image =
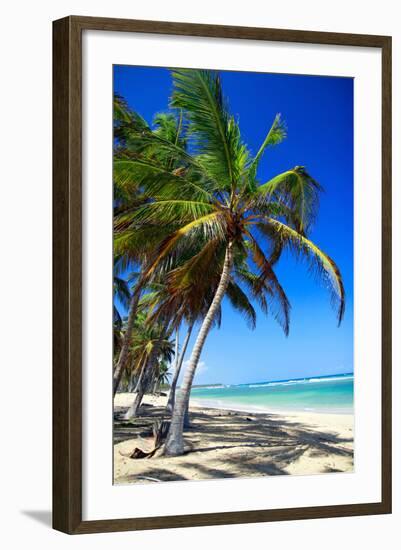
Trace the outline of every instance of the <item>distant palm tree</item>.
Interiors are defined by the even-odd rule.
[[[141,299],[141,306],[146,308],[149,324],[156,322],[169,326],[171,330],[178,329],[182,324],[186,325],[187,331],[181,352],[178,352],[178,343],[176,339],[175,367],[169,393],[167,408],[168,412],[172,412],[175,400],[176,388],[191,334],[195,323],[204,319],[209,309],[219,282],[223,263],[223,254],[208,266],[207,272],[201,273],[197,277],[186,278],[185,285],[181,284],[177,285],[173,282],[177,276],[179,267],[185,264],[188,259],[201,250],[203,246],[201,242],[197,248],[191,247],[189,256],[183,252],[177,259],[178,264],[171,264],[169,273],[156,276],[146,287],[147,292]],[[233,278],[229,283],[227,289],[227,296],[235,310],[242,314],[252,330],[256,325],[256,312],[247,295]],[[235,265],[243,280],[245,279],[252,288],[252,297],[257,300],[263,310],[267,312],[267,304],[269,300],[269,286],[264,284],[257,288],[255,284],[255,275],[248,270],[243,258],[238,254],[235,259]],[[214,322],[218,327],[221,323],[221,311],[219,310],[214,318]]]
[[[169,363],[165,359],[161,359],[158,364],[158,368],[154,378],[154,392],[158,391],[161,386],[169,384],[171,373],[170,375],[169,368]]]
[[[171,361],[173,354],[173,343],[167,333],[166,329],[163,325],[155,323],[151,325],[146,322],[146,314],[142,313],[136,317],[135,329],[131,338],[131,344],[129,353],[131,376],[136,375],[136,397],[126,413],[125,418],[129,419],[136,415],[145,393],[160,376],[160,363]]]

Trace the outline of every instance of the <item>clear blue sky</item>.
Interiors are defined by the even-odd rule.
[[[222,327],[209,334],[201,359],[202,363],[194,383],[241,383],[349,372],[353,372],[353,79],[347,78],[232,72],[221,72],[224,94],[228,99],[231,112],[238,117],[243,138],[253,153],[257,150],[271,124],[276,113],[280,112],[288,127],[288,137],[283,143],[267,151],[258,173],[262,182],[281,172],[301,164],[324,186],[318,218],[310,238],[335,260],[343,275],[346,293],[346,313],[342,324],[338,329],[336,315],[331,306],[328,292],[308,272],[307,266],[286,255],[277,264],[276,272],[292,305],[290,333],[287,339],[276,322],[258,310],[257,329],[250,330],[241,316],[233,311],[227,300],[223,304]],[[114,87],[128,102],[130,106],[151,123],[154,114],[167,109],[172,87],[169,69],[126,66],[115,66],[114,71]]]

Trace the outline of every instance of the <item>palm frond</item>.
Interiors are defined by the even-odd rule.
[[[118,94],[114,94],[113,104],[114,116],[114,120],[116,124],[123,123],[130,123],[132,120],[132,115],[131,110],[128,105],[126,100],[122,96]]]
[[[149,125],[141,115],[129,107],[127,101],[121,96],[115,93],[113,104],[114,134],[116,149],[127,144],[127,139],[132,132],[140,133],[150,131]]]
[[[129,269],[132,269],[132,264],[126,256],[114,254],[113,269],[115,275],[117,276],[121,276],[121,275],[126,273]],[[127,280],[130,285],[131,282],[128,277]]]
[[[171,198],[176,197],[178,192],[181,198],[208,200],[212,200],[213,196],[204,180],[198,178],[191,168],[173,169],[169,169],[164,166],[153,159],[139,158],[117,158],[114,162],[114,179],[117,189],[122,189],[125,193],[128,188],[131,193],[139,189],[149,197],[158,198]]]
[[[239,285],[232,280],[231,280],[228,285],[226,293],[233,307],[237,310],[241,312],[244,316],[250,328],[253,329],[256,327],[256,313],[254,308],[248,298],[245,292],[241,289]]]
[[[292,220],[296,226],[297,230],[303,233],[307,232],[316,217],[319,205],[319,193],[323,191],[320,184],[310,176],[304,167],[297,166],[293,169],[285,172],[278,175],[266,183],[258,187],[255,197],[255,206],[257,207],[275,199],[279,202],[282,202],[289,210]]]
[[[238,126],[233,117],[229,115],[227,104],[223,96],[219,74],[215,71],[186,69],[177,69],[172,72],[173,84],[174,88],[171,103],[173,107],[182,109],[189,123],[188,130],[192,146],[210,175],[228,190],[237,184],[241,169],[247,157],[246,149],[241,140]]]
[[[166,238],[177,230],[177,226],[172,224],[160,225],[154,225],[142,226],[139,224],[136,226],[129,223],[122,224],[118,218],[115,220],[113,246],[115,256],[123,256],[128,265],[139,263],[143,263],[149,255],[153,255],[154,251]]]
[[[256,179],[257,169],[265,151],[268,147],[276,145],[282,142],[285,138],[287,134],[286,126],[279,113],[275,117],[273,122],[264,140],[249,166],[249,178],[252,183]]]
[[[304,258],[308,261],[311,268],[324,282],[331,294],[332,303],[337,308],[338,323],[340,324],[343,318],[345,310],[345,292],[344,285],[340,271],[335,262],[316,245],[311,241],[294,229],[277,220],[270,219],[266,221],[267,225],[274,228],[281,241],[283,246],[289,247],[292,252],[299,258]]]
[[[224,219],[220,212],[215,211],[202,216],[192,221],[181,227],[162,242],[158,248],[152,260],[149,264],[145,271],[147,277],[153,273],[160,261],[168,255],[181,239],[190,237],[200,232],[207,238],[225,240]]]
[[[138,208],[131,214],[127,217],[120,217],[120,223],[129,222],[130,225],[147,224],[162,224],[175,223],[182,224],[191,222],[212,213],[214,210],[213,206],[208,203],[199,201],[189,200],[171,199],[173,200],[160,200],[148,203]]]
[[[171,142],[149,129],[131,129],[126,129],[126,150],[130,152],[131,157],[135,155],[145,158],[155,160],[166,167],[181,168],[192,167],[192,172],[197,174],[199,179],[202,177],[211,183],[213,177],[207,171],[204,165],[200,163],[197,157],[189,153],[178,143]]]
[[[160,112],[155,115],[153,119],[153,124],[155,127],[154,133],[158,136],[185,149],[186,147],[186,138],[185,138],[182,113],[181,112],[177,118],[175,113],[171,112]]]
[[[255,291],[258,292],[264,288],[268,290],[269,306],[274,317],[282,327],[287,337],[289,332],[290,312],[290,304],[286,295],[275,274],[273,269],[256,240],[250,232],[245,232],[249,240],[249,245],[252,256],[255,263],[259,269],[259,276],[255,286]]]
[[[113,280],[114,290],[114,294],[118,299],[124,308],[128,309],[131,296],[128,284],[126,280],[118,276],[114,275]]]
[[[200,251],[192,256],[192,257],[170,272],[167,277],[168,283],[174,290],[174,292],[181,292],[191,287],[195,289],[200,287],[205,280],[206,279],[205,274],[209,271],[215,260],[215,255],[221,241],[218,237],[210,240],[202,247]]]
[[[247,289],[250,293],[252,297],[258,304],[262,311],[267,315],[269,311],[268,305],[268,301],[265,296],[270,293],[270,289],[266,281],[261,285],[260,275],[254,273],[245,265],[235,266],[235,276]]]

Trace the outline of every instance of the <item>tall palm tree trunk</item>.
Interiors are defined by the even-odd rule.
[[[127,411],[124,416],[124,420],[129,420],[137,416],[138,411],[143,399],[143,397],[145,393],[145,384],[143,380],[140,385],[137,388],[135,398],[133,402]]]
[[[177,367],[179,358],[179,331],[177,327],[176,331],[175,340],[175,368]]]
[[[129,420],[137,414],[140,405],[143,398],[144,392],[144,379],[146,368],[148,363],[149,362],[145,361],[140,371],[136,384],[134,392],[135,393],[135,397],[132,403],[125,414],[124,417],[125,420]]]
[[[133,390],[134,393],[136,393],[139,389],[142,383],[142,380],[144,375],[146,364],[146,360],[145,362],[140,369],[140,373],[136,380],[135,387]]]
[[[180,392],[178,393],[174,408],[169,431],[167,436],[164,453],[168,456],[178,456],[184,454],[184,448],[183,431],[185,411],[189,402],[189,398],[193,380],[205,341],[212,324],[214,318],[221,304],[229,282],[231,270],[233,265],[233,257],[232,242],[230,241],[227,246],[223,268],[219,283],[215,294],[211,304],[201,326],[193,349],[188,367],[186,370]]]
[[[152,371],[154,364],[157,359],[157,351],[158,350],[154,349],[151,354],[147,361],[145,361],[144,365],[140,373],[135,390],[136,394],[133,402],[125,414],[124,417],[125,420],[129,420],[137,416],[138,411],[141,404],[144,396],[149,385],[149,375]]]
[[[177,355],[177,360],[173,377],[171,384],[167,405],[167,411],[171,413],[173,411],[175,399],[176,389],[178,381],[179,376],[188,345],[191,334],[193,327],[192,323],[188,328],[181,353],[179,357]]]
[[[185,429],[189,429],[191,426],[189,412],[189,400],[188,400],[184,415],[183,428]]]
[[[176,375],[180,358],[179,353],[179,330],[177,327],[176,331],[175,342],[175,354],[174,367],[174,371],[173,380],[171,385],[170,390],[167,406],[167,411],[172,412],[172,408],[171,406],[169,410],[169,405],[171,398],[171,389],[175,380],[175,386],[176,384]]]
[[[127,363],[130,343],[135,320],[136,318],[139,299],[140,297],[141,289],[137,286],[131,299],[128,319],[126,328],[120,352],[118,361],[113,373],[113,396],[115,396],[121,380],[122,374]]]
[[[136,374],[133,368],[130,375],[130,376],[128,388],[128,392],[131,393],[136,392],[137,382],[139,378]]]

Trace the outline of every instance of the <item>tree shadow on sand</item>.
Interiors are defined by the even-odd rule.
[[[315,430],[308,424],[271,414],[251,414],[214,410],[204,411],[194,408],[191,412],[191,428],[185,432],[186,452],[184,456],[170,458],[161,456],[157,458],[137,460],[127,459],[124,464],[129,473],[118,472],[115,483],[129,483],[140,481],[140,477],[148,476],[161,481],[247,477],[288,474],[287,468],[304,456],[313,459],[321,458],[327,462],[317,473],[325,473],[342,471],[329,461],[334,457],[340,457],[346,465],[352,464],[353,456],[353,437],[341,437],[334,433]],[[125,407],[116,408],[114,418],[114,441],[116,452],[133,447],[138,439],[143,439],[151,435],[154,421],[162,416],[166,420],[170,419],[163,407],[149,406],[141,407],[138,417],[131,421],[123,421]]]

